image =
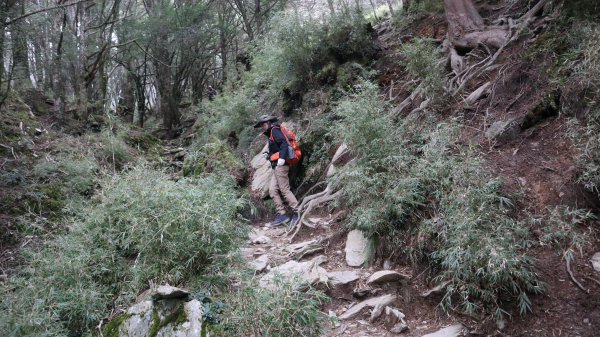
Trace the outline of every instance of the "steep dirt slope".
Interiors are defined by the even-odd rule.
[[[549,79],[546,70],[548,54],[533,58],[525,56],[543,30],[528,40],[509,45],[497,60],[498,70],[471,80],[462,99],[488,81],[491,89],[487,95],[473,104],[467,104],[463,101],[448,102],[446,113],[450,116],[463,115],[467,127],[462,131],[461,142],[477,147],[488,168],[502,179],[506,193],[514,196],[516,214],[524,221],[544,216],[547,208],[559,205],[592,209],[597,215],[599,208],[598,198],[585,190],[576,181],[576,151],[569,137],[568,119],[583,112],[577,105],[569,104],[573,99],[572,94]],[[506,336],[596,336],[600,321],[600,276],[593,270],[589,261],[600,245],[597,229],[589,234],[590,243],[581,255],[577,255],[571,267],[575,277],[586,291],[579,289],[568,273],[564,258],[551,247],[537,248],[532,256],[536,259],[536,268],[547,287],[546,295],[533,297],[533,313],[523,317],[514,316],[503,331],[496,331],[494,324],[483,325],[483,332]],[[442,16],[431,16],[401,32],[393,31],[386,23],[379,28],[379,40],[385,52],[378,66],[381,72],[380,83],[384,94],[399,93],[395,100],[398,104],[409,94],[402,89],[405,82],[399,51],[403,42],[414,37],[427,37],[440,41],[444,39],[446,23]],[[500,123],[513,121],[520,124],[502,137],[489,138],[489,130]],[[480,10],[489,16],[485,20],[493,21],[499,13],[487,7]],[[541,233],[537,225],[531,225],[531,231],[534,241]],[[482,322],[472,321],[477,326]],[[591,226],[598,228],[597,222]]]

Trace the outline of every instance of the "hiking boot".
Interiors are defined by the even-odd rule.
[[[293,213],[291,218],[289,226],[292,227],[294,227],[297,223],[299,219],[299,214],[297,213]]]
[[[277,214],[273,222],[269,224],[268,228],[269,227],[276,227],[284,224],[290,221],[290,217],[285,214]]]

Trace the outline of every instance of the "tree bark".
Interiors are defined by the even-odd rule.
[[[11,26],[11,38],[13,45],[13,51],[12,51],[14,71],[13,77],[16,88],[22,88],[31,87],[30,71],[29,66],[28,51],[26,21],[21,21]],[[21,0],[17,6],[19,11],[19,15],[25,14],[25,4],[24,0]]]
[[[471,0],[444,0],[445,13],[448,24],[448,37],[450,41],[455,48],[463,53],[467,52],[476,47],[481,43],[497,48],[499,48],[506,43],[509,37],[508,30],[502,27],[486,27],[480,15]]]

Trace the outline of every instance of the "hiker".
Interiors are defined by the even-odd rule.
[[[210,84],[207,89],[207,94],[209,101],[213,101],[216,95],[217,95],[217,92]]]
[[[261,115],[254,127],[261,128],[269,139],[267,159],[271,161],[271,166],[274,171],[270,184],[269,193],[275,204],[277,212],[274,221],[269,225],[272,227],[279,226],[290,222],[291,226],[295,225],[298,220],[298,203],[296,198],[290,189],[289,178],[288,174],[290,167],[286,162],[286,158],[290,158],[289,153],[289,143],[282,131],[280,123],[277,121],[277,117],[269,115]],[[292,211],[292,218],[287,215],[283,199],[287,202],[287,204]]]

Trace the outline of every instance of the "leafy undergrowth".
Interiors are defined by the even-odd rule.
[[[232,178],[215,176],[197,179],[170,180],[167,174],[141,164],[123,173],[107,177],[99,184],[103,187],[93,199],[83,207],[72,211],[74,215],[69,220],[69,231],[47,242],[41,250],[28,252],[28,265],[3,288],[3,304],[2,331],[8,331],[12,335],[37,335],[80,334],[93,329],[112,307],[130,304],[137,294],[151,284],[163,283],[181,284],[216,266],[225,266],[245,234],[245,228],[237,217],[238,211],[246,203],[236,190]]]
[[[386,105],[377,95],[377,86],[364,81],[358,90],[339,101],[333,112],[341,118],[336,129],[339,141],[347,142],[357,158],[355,163],[344,168],[334,180],[346,197],[347,207],[351,209],[348,226],[363,230],[372,241],[372,248],[383,249],[383,255],[408,256],[415,262],[426,261],[438,271],[435,280],[439,283],[449,282],[440,306],[448,311],[456,306],[469,313],[493,312],[500,317],[505,313],[500,301],[507,297],[516,297],[522,314],[531,309],[528,294],[543,292],[543,286],[533,270],[532,260],[524,253],[533,244],[528,241],[528,227],[511,216],[511,201],[500,193],[501,182],[483,168],[474,149],[462,147],[457,143],[460,126],[458,121],[440,122],[435,115],[410,116],[398,122],[394,122]]]

